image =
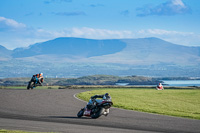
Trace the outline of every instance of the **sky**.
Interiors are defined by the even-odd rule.
[[[74,37],[96,39],[112,39],[137,38],[156,37],[176,44],[188,46],[200,46],[200,0],[0,0],[0,45],[12,50],[18,47],[27,47],[33,44],[50,40],[60,37]]]

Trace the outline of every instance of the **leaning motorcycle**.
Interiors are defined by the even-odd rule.
[[[27,89],[29,90],[35,88],[36,86],[40,86],[42,85],[38,83],[40,82],[37,82],[35,77],[32,77],[28,84]]]
[[[107,116],[109,113],[109,107],[110,109],[113,104],[111,98],[109,99],[104,100],[96,99],[95,100],[94,105],[88,105],[83,108],[79,111],[77,115],[79,118],[83,116],[85,116],[90,117],[94,119],[98,118],[102,115]]]

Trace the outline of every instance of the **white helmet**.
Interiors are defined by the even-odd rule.
[[[41,76],[43,76],[43,73],[40,73]]]

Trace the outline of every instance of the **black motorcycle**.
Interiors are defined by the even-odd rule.
[[[34,88],[38,86],[42,86],[36,79],[36,77],[32,77],[28,84],[27,89],[29,90]]]
[[[113,104],[111,99],[102,100],[98,99],[97,100],[96,98],[95,103],[94,105],[88,105],[80,110],[77,115],[79,118],[83,116],[85,116],[90,117],[94,119],[98,118],[102,115],[107,116],[109,113],[109,107],[110,109]]]

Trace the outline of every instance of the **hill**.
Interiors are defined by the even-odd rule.
[[[63,55],[70,56],[87,57],[100,56],[102,55],[113,54],[113,53],[121,51],[122,49],[126,47],[126,44],[120,40],[97,40],[78,38],[66,38],[62,37],[64,38],[59,38],[45,42],[32,45],[28,48],[18,48],[14,50],[12,55],[14,58],[18,58],[34,56],[41,55],[59,55],[57,56]]]
[[[126,83],[130,85],[157,85],[160,81],[154,78],[139,76],[127,76],[123,77],[107,75],[93,75],[89,76],[85,76],[77,78],[45,78],[44,81],[43,85],[54,85],[59,86],[78,85],[115,85],[118,83]],[[0,86],[26,86],[28,83],[30,79],[31,78],[6,78],[4,79],[0,79]]]
[[[175,77],[181,76],[182,77],[200,77],[200,47],[191,47],[175,44],[156,38],[123,39],[112,39],[100,40],[79,38],[64,37],[51,40],[45,42],[37,43],[25,48],[17,48],[12,51],[0,46],[0,74],[1,72],[0,78],[13,77],[28,77],[36,73],[41,72],[45,73],[45,76],[52,77],[77,77],[101,74],[123,76],[131,75],[154,76],[162,76],[166,77],[170,76]]]
[[[116,39],[98,40],[78,38],[56,38],[58,39],[51,40],[46,42],[34,44],[27,48],[18,48],[13,51],[12,56],[14,58],[18,58],[26,60],[38,61],[47,62],[47,61],[54,62],[54,61],[59,62],[66,62],[87,63],[117,63],[121,64],[144,65],[148,65],[164,63],[182,65],[198,65],[200,62],[200,47],[191,47],[174,44],[157,38],[152,38],[130,39]]]
[[[191,47],[174,44],[157,38],[144,38],[140,39],[128,39],[120,40],[127,44],[126,48],[119,52],[114,54],[91,58],[94,61],[103,62],[110,63],[108,62],[125,64],[144,65],[161,64],[165,64],[188,65],[198,65],[200,62],[200,47]]]
[[[11,55],[12,51],[7,49],[1,45],[0,46],[0,61],[9,59],[10,57],[11,59]]]

